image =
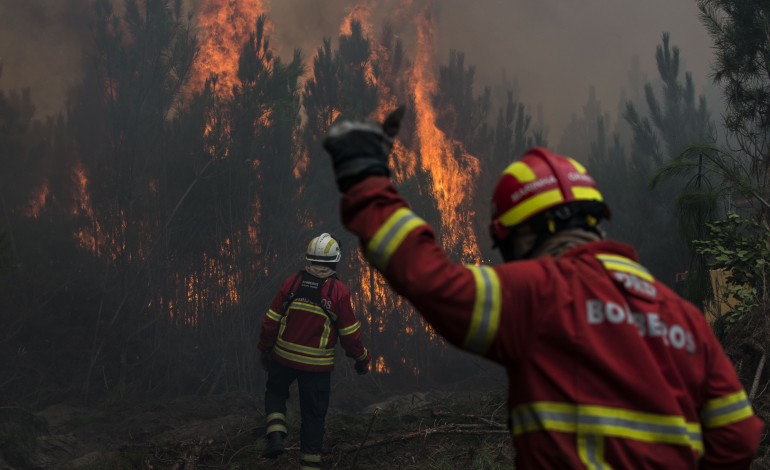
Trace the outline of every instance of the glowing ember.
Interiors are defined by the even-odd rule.
[[[373,368],[377,373],[382,374],[390,374],[390,368],[386,365],[384,356],[381,355],[373,360]]]

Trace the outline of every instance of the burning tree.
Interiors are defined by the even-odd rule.
[[[303,56],[296,50],[287,62],[278,57],[269,37],[272,27],[260,2],[203,2],[197,29],[189,20],[181,2],[126,0],[119,11],[110,0],[97,0],[92,14],[94,41],[82,85],[73,90],[66,117],[34,125],[28,95],[0,96],[0,136],[8,166],[23,167],[26,154],[39,156],[27,180],[5,181],[2,207],[14,222],[8,236],[11,252],[26,256],[18,282],[26,287],[1,301],[8,311],[21,304],[38,316],[17,318],[1,317],[12,333],[5,352],[32,351],[7,376],[22,377],[24,364],[40,364],[66,385],[66,393],[85,397],[225,391],[233,388],[255,390],[259,384],[254,343],[258,322],[282,278],[302,263],[301,246],[320,231],[329,231],[341,237],[348,261],[341,274],[353,288],[356,309],[364,315],[377,372],[422,380],[446,374],[457,378],[456,360],[448,367],[437,366],[448,354],[455,360],[462,355],[449,349],[358,255],[353,241],[342,233],[338,220],[337,193],[321,140],[335,119],[369,117],[380,119],[399,102],[411,109],[393,156],[394,179],[421,205],[418,209],[435,226],[448,252],[458,260],[477,263],[481,255],[473,228],[477,214],[474,181],[482,166],[475,154],[491,131],[483,125],[490,97],[473,98],[473,73],[455,53],[441,70],[435,64],[431,16],[418,5],[395,9],[376,40],[367,8],[354,9],[343,23],[336,49],[329,38],[317,49],[309,76],[303,85]],[[408,27],[418,39],[412,60],[403,45]],[[60,326],[49,343],[32,333],[38,327],[47,332],[50,324]],[[51,244],[38,246],[39,259],[26,255],[36,238]],[[237,16],[237,26],[227,30],[221,22]],[[463,119],[470,110],[472,130]],[[464,90],[460,98],[448,96],[458,89]],[[54,223],[55,235],[42,235]]]

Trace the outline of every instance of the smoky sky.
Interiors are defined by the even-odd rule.
[[[446,63],[450,49],[465,53],[465,63],[476,67],[476,92],[480,93],[484,85],[498,87],[504,75],[518,84],[519,99],[533,111],[541,105],[550,141],[557,141],[562,128],[572,114],[580,112],[588,97],[588,88],[593,85],[604,111],[615,115],[621,88],[629,88],[628,75],[634,55],[638,56],[642,71],[650,79],[657,78],[654,53],[664,31],[671,33],[671,44],[680,47],[684,70],[692,72],[698,91],[709,85],[709,64],[712,53],[710,41],[700,21],[695,0],[436,0],[433,17],[436,24],[436,59],[439,64]],[[30,88],[40,116],[63,109],[67,90],[78,83],[84,61],[83,53],[89,42],[87,18],[91,0],[0,0],[0,60],[3,64],[0,89]],[[324,37],[336,38],[342,20],[351,6],[365,2],[348,0],[263,0],[274,26],[272,43],[279,48],[279,54],[287,57],[298,47],[310,59]],[[401,5],[411,5],[414,12],[427,0],[382,0],[370,2],[375,29]],[[407,15],[389,21],[397,34],[402,33],[407,45],[414,30]],[[193,8],[205,0],[188,0]]]
[[[6,90],[27,88],[31,89],[38,116],[53,114],[63,109],[67,91],[77,84],[80,78],[83,61],[82,49],[88,40],[88,26],[87,19],[90,2],[85,0],[0,0],[0,62],[2,69],[0,76],[0,89]]]

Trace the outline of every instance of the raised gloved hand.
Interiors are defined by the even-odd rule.
[[[360,375],[364,375],[368,373],[369,371],[369,366],[370,362],[360,361],[361,362],[356,362],[354,367],[355,367],[356,372]]]
[[[393,145],[393,140],[399,130],[400,124],[406,109],[402,106],[394,111],[387,117],[382,125],[369,121],[343,121],[333,125],[323,143],[325,150],[331,155],[337,183],[340,191],[344,193],[355,184],[370,176],[389,176],[388,157]]]

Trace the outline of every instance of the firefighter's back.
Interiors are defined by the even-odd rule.
[[[511,367],[511,421],[521,468],[696,468],[704,447],[699,414],[702,408],[707,380],[708,354],[713,345],[713,336],[699,311],[656,280],[621,245],[610,242],[586,244],[556,259],[544,258],[538,261],[549,281],[534,291],[533,305],[542,306],[531,320],[532,337],[526,356]]]

